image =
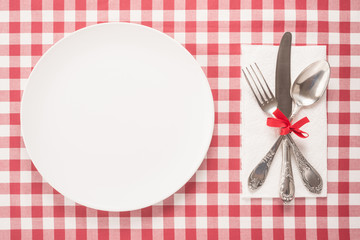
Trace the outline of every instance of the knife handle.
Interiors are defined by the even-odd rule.
[[[288,203],[294,199],[295,191],[295,186],[294,182],[292,169],[291,162],[289,147],[287,139],[286,138],[283,142],[283,157],[281,173],[280,192],[280,196],[284,203]]]
[[[320,175],[315,169],[306,159],[300,151],[296,145],[294,141],[290,135],[287,135],[287,142],[289,142],[292,148],[295,159],[296,164],[299,170],[304,184],[309,191],[313,193],[320,194],[322,190],[323,184],[323,183],[322,179]]]

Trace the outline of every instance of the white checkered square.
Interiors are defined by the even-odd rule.
[[[263,43],[266,44],[272,44],[274,41],[274,34],[271,32],[263,32],[262,35],[263,39]]]
[[[108,13],[108,18],[109,22],[119,22],[120,20],[120,11],[118,10],[109,10]]]
[[[42,36],[42,44],[53,44],[53,33],[43,33]]]
[[[177,205],[185,205],[185,194],[181,193],[176,193],[172,196],[174,196],[174,204]]]
[[[199,44],[206,44],[208,40],[207,37],[207,35],[208,37],[207,32],[197,32],[196,35],[196,43]]]
[[[293,217],[284,217],[284,228],[287,229],[294,229],[295,227],[295,218]]]
[[[230,56],[228,55],[218,55],[218,66],[230,66]]]
[[[163,17],[164,13],[162,10],[153,10],[152,13],[152,21],[156,21],[155,22],[159,21],[159,22],[163,21]]]
[[[340,12],[337,10],[329,10],[328,13],[328,21],[331,22],[339,22],[340,18]]]
[[[196,20],[201,22],[202,21],[207,21],[208,17],[208,11],[203,9],[199,10],[197,10],[196,13]]]
[[[353,22],[359,23],[360,21],[360,11],[352,10],[350,12],[350,21]]]
[[[349,225],[350,229],[360,229],[360,217],[351,217],[349,218],[350,222]]]
[[[247,229],[251,228],[251,217],[240,217],[240,229]]]
[[[31,67],[32,65],[32,57],[30,56],[20,56],[20,63],[22,67]]]
[[[20,33],[20,44],[31,44],[31,33]]]
[[[42,13],[42,21],[45,22],[53,22],[54,20],[53,15],[53,11],[51,10],[43,10]]]
[[[32,229],[32,218],[28,217],[24,217],[20,218],[21,220],[21,228],[24,229]]]
[[[195,177],[196,177],[196,182],[207,182],[207,171],[205,170],[197,170]]]
[[[87,217],[86,222],[88,230],[89,229],[97,229],[98,227],[98,218],[96,217]]]
[[[185,229],[186,225],[185,224],[185,217],[175,217],[174,220],[174,228],[177,229]]]
[[[97,22],[98,19],[97,15],[97,11],[95,10],[87,10],[86,13],[86,21],[89,22]]]
[[[227,124],[219,124],[221,123],[217,124],[218,134],[218,135],[223,136],[225,136],[229,135],[229,125]]]
[[[21,10],[20,13],[20,22],[31,22],[32,20],[31,11],[29,10]]]
[[[264,216],[261,218],[262,222],[262,228],[267,229],[272,229],[273,227],[273,217],[267,217],[265,216],[264,218]]]
[[[7,68],[8,68],[10,63],[10,59],[9,56],[0,56],[0,67]]]
[[[306,223],[306,228],[311,229],[316,229],[317,227],[317,217],[311,217],[307,216],[305,219]]]
[[[67,22],[75,22],[76,16],[76,14],[74,10],[68,10],[64,11],[64,21]]]
[[[9,158],[9,149],[7,148],[0,148],[0,160],[8,160]]]
[[[329,33],[329,42],[332,44],[340,44],[340,34],[338,33]]]
[[[133,10],[131,11],[130,12],[130,20],[133,21],[141,21],[141,11],[139,10]]]
[[[3,22],[8,23],[10,18],[9,17],[9,11],[1,11],[0,18],[0,22]]]
[[[307,44],[314,44],[314,45],[318,43],[318,33],[314,32],[307,32],[306,34],[306,38]]]
[[[141,229],[142,224],[141,223],[142,219],[141,221],[141,217],[135,217],[133,215],[130,219],[130,227],[133,229]]]
[[[245,32],[240,32],[240,41],[244,44],[251,44],[252,40],[252,38],[251,33]]]
[[[152,225],[153,229],[162,229],[164,227],[163,222],[163,217],[152,217]]]
[[[218,205],[229,205],[229,194],[227,193],[219,193],[217,194],[218,198]]]
[[[251,21],[252,14],[250,9],[241,9],[240,12],[240,20],[243,21]]]
[[[30,194],[21,194],[20,197],[20,205],[23,206],[32,206],[32,195]]]
[[[218,43],[221,44],[229,44],[230,42],[230,33],[228,32],[219,32],[218,35]]]
[[[174,21],[179,22],[184,22],[186,18],[186,15],[185,10],[178,10],[174,11]]]
[[[306,10],[306,15],[307,15],[306,17],[307,21],[318,21],[318,14],[317,10]]]
[[[196,196],[196,205],[207,205],[207,194],[201,193],[197,193]]]
[[[3,45],[9,44],[9,34],[7,33],[0,33],[0,44]]]
[[[218,11],[218,21],[229,21],[230,17],[230,11],[227,9],[221,9],[219,10]]]
[[[30,171],[20,171],[20,181],[23,183],[30,183],[32,179],[32,172]]]
[[[109,217],[109,229],[119,229],[120,227],[120,217]]]
[[[295,21],[296,19],[296,10],[292,9],[287,9],[284,11],[285,15],[285,21]]]
[[[44,217],[43,220],[43,228],[46,229],[54,229],[54,218],[52,217]]]
[[[229,227],[229,217],[218,217],[218,227],[221,229],[228,229]]]
[[[196,228],[199,229],[206,229],[207,227],[207,218],[205,217],[196,217]]]
[[[175,32],[174,35],[174,39],[181,43],[181,44],[185,44],[185,33],[181,32]]]
[[[10,206],[10,195],[8,194],[0,194],[0,206],[4,206],[5,207]]]
[[[0,125],[0,136],[2,137],[6,137],[10,136],[10,129],[9,125]]]
[[[10,218],[0,218],[0,230],[9,230],[11,225],[10,224]]]
[[[337,229],[339,226],[339,218],[335,217],[327,217],[327,227],[330,229]]]
[[[218,175],[218,182],[229,182],[229,170],[219,170],[217,171]]]
[[[208,62],[208,60],[207,62],[208,58],[207,55],[196,55],[196,59],[197,61],[200,65],[201,66],[207,66]]]
[[[42,205],[45,206],[53,206],[54,204],[54,195],[52,194],[42,194]]]
[[[274,10],[270,9],[263,9],[262,12],[262,20],[265,21],[273,21],[274,19]]]
[[[229,156],[229,147],[218,147],[218,157],[221,158],[228,158]]]
[[[218,112],[229,112],[229,101],[225,100],[226,101],[218,101]]]
[[[351,193],[353,194],[349,194],[349,205],[359,205],[360,201],[360,194],[358,193]]]
[[[218,89],[227,89],[225,90],[229,89],[230,85],[230,79],[228,78],[218,78]]]
[[[64,220],[65,225],[65,229],[76,229],[76,218],[74,217],[66,217],[64,218],[65,222]]]

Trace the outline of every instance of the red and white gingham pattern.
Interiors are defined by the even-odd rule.
[[[134,0],[106,1],[86,0],[70,1],[0,0],[0,239],[84,239],[131,239],[245,239],[251,238],[278,239],[326,239],[360,239],[360,56],[360,0],[300,0],[293,2],[282,0],[223,1],[219,0]],[[181,190],[161,203],[138,211],[119,213],[98,211],[81,206],[63,197],[44,181],[32,164],[26,153],[20,134],[20,105],[21,95],[32,68],[47,49],[66,34],[89,25],[109,21],[120,21],[140,23],[162,31],[178,40],[197,58],[208,78],[214,96],[216,111],[216,121],[214,135],[207,157],[196,174]],[[296,199],[293,206],[284,206],[279,199],[262,199],[244,200],[240,198],[240,154],[241,134],[239,127],[241,117],[240,100],[240,44],[278,44],[284,31],[292,31],[295,45],[327,45],[328,56],[332,69],[328,97],[328,199]]]

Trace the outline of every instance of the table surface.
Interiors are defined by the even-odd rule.
[[[360,239],[360,53],[360,0],[300,0],[290,3],[284,0],[243,1],[237,0],[224,1],[220,0],[171,0],[167,1],[147,0],[98,1],[92,0],[62,1],[0,0],[0,239],[84,239],[131,239],[247,239],[251,237],[258,239],[308,238],[313,239]],[[200,168],[188,183],[174,195],[156,205],[136,211],[119,213],[99,211],[81,206],[65,198],[44,181],[33,165],[26,152],[20,133],[20,104],[22,92],[32,68],[49,47],[67,34],[81,28],[101,22],[116,22],[120,21],[139,23],[162,31],[183,44],[198,61],[206,74],[213,93],[216,110],[214,136],[206,158]],[[279,199],[259,199],[245,200],[241,198],[240,170],[241,166],[240,152],[241,138],[240,126],[241,112],[240,106],[241,94],[240,84],[241,70],[240,54],[241,44],[278,44],[284,31],[292,31],[294,45],[326,45],[329,60],[332,70],[327,98],[328,116],[328,197],[315,199],[296,199],[293,205],[284,206]]]

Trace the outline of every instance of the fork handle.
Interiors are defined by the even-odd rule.
[[[280,136],[273,146],[271,148],[266,155],[258,164],[253,170],[249,176],[248,181],[248,186],[250,190],[255,190],[261,186],[264,182],[267,176],[270,167],[276,152],[278,148],[282,141],[282,137]]]

